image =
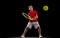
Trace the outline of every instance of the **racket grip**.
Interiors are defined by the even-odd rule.
[[[28,19],[32,20],[34,19],[30,18]]]

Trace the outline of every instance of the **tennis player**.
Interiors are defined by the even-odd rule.
[[[25,37],[25,35],[29,28],[30,29],[31,29],[33,25],[35,28],[36,29],[38,29],[39,37],[42,37],[41,33],[41,29],[39,24],[38,21],[38,15],[36,10],[33,10],[33,6],[31,5],[28,6],[29,11],[28,14],[31,18],[30,18],[28,23],[22,35],[21,36],[21,37]]]

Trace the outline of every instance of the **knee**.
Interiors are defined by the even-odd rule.
[[[40,26],[37,27],[40,28]]]
[[[40,26],[37,27],[40,28]]]
[[[24,28],[27,29],[29,29],[29,27]]]

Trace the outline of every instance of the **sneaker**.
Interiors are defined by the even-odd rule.
[[[21,37],[26,37],[23,35],[21,35]]]
[[[39,37],[42,37],[42,35],[39,35]]]

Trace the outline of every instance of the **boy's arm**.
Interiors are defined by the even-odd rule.
[[[37,13],[36,16],[33,18],[29,17],[30,20],[36,20],[38,17]]]
[[[36,16],[32,19],[35,20],[39,17],[38,16],[37,13]]]
[[[35,20],[34,19],[29,16],[30,21],[31,20]]]
[[[36,14],[35,18],[38,18],[38,15]]]
[[[36,15],[34,18],[37,19],[38,17],[37,11],[35,11]]]

